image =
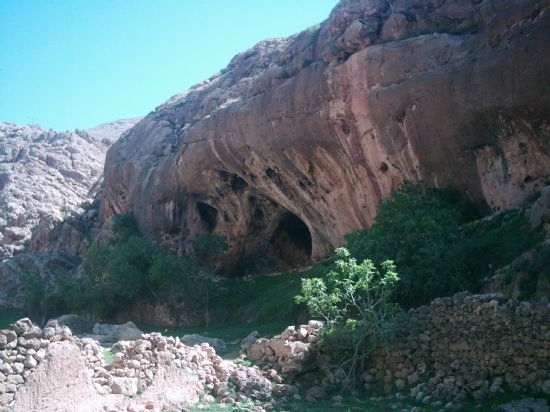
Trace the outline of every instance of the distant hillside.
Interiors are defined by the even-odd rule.
[[[92,200],[96,188],[95,184],[102,174],[106,151],[119,135],[136,123],[140,118],[121,120],[98,126],[87,131],[80,130],[60,132],[52,130],[44,130],[38,125],[20,125],[9,123],[0,123],[0,261],[9,258],[14,253],[23,249],[26,241],[30,238],[32,228],[37,225],[41,217],[46,216],[61,218],[78,209],[83,202]]]

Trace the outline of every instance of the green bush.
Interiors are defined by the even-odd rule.
[[[393,333],[395,323],[394,318],[398,310],[395,304],[391,303],[391,297],[399,279],[393,262],[388,260],[380,264],[381,270],[378,270],[372,260],[366,259],[359,263],[346,248],[338,248],[335,252],[336,259],[331,270],[322,278],[310,278],[302,279],[302,294],[295,297],[297,302],[306,304],[310,313],[325,320],[324,337],[325,343],[343,353],[342,359],[336,367],[344,371],[343,384],[354,386],[358,364],[364,360],[367,348],[375,348],[388,342]]]
[[[92,316],[107,318],[124,306],[135,304],[141,298],[160,300],[169,303],[185,303],[190,310],[198,312],[205,312],[207,321],[211,296],[215,295],[212,283],[212,275],[215,265],[227,246],[224,238],[213,234],[199,235],[193,246],[192,253],[179,257],[166,250],[157,242],[145,236],[140,235],[132,214],[126,213],[113,218],[113,227],[114,237],[110,244],[91,246],[83,262],[81,273],[77,276],[70,274],[56,278],[47,284],[35,273],[24,274],[21,278],[23,300],[27,303],[29,311],[35,313],[72,311]]]
[[[205,232],[197,236],[194,241],[192,251],[198,265],[203,268],[215,268],[223,252],[227,250],[228,246],[225,238],[215,234]]]
[[[427,303],[435,297],[449,295],[462,290],[478,291],[482,279],[497,268],[510,263],[516,257],[540,241],[541,235],[528,230],[525,217],[517,210],[504,211],[490,218],[474,221],[475,213],[473,205],[463,202],[450,190],[425,189],[422,185],[406,183],[380,204],[375,220],[370,229],[359,231],[346,236],[347,245],[352,255],[360,259],[368,257],[378,263],[388,259],[393,259],[402,278],[395,297],[403,305],[409,307]]]
[[[137,224],[136,220],[131,212],[124,212],[124,213],[117,215],[113,217],[113,230],[115,234],[115,242],[123,241],[127,239],[132,236],[140,236],[140,233]]]

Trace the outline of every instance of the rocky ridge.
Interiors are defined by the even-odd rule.
[[[138,122],[143,118],[141,117],[137,117],[133,118],[121,119],[103,124],[87,129],[86,132],[97,140],[102,142],[109,147],[113,143],[127,130],[134,126]]]
[[[60,276],[77,267],[91,240],[97,236],[101,226],[98,220],[99,196],[102,186],[102,178],[105,153],[117,136],[140,119],[123,120],[98,126],[88,131],[80,130],[61,132],[43,129],[36,125],[24,126],[8,123],[0,123],[0,302],[11,305],[17,290],[17,276],[24,272],[40,273],[47,284],[49,276]]]
[[[82,206],[92,202],[99,187],[98,181],[102,175],[106,150],[120,135],[140,119],[136,118],[101,125],[87,131],[81,130],[59,132],[52,130],[44,130],[36,125],[23,126],[10,123],[0,123],[0,261],[11,257],[14,253],[22,251],[31,237],[32,229],[38,225],[41,219],[59,221],[75,212],[83,211]]]
[[[265,267],[275,270],[304,265],[326,255],[343,242],[343,235],[371,224],[379,201],[405,180],[422,181],[437,187],[452,186],[481,207],[495,210],[517,206],[547,183],[550,171],[550,92],[546,75],[550,66],[548,47],[550,9],[546,1],[480,0],[342,0],[323,23],[289,38],[265,40],[233,58],[225,70],[160,105],[108,151],[105,170],[105,190],[101,206],[102,220],[125,211],[134,212],[142,231],[157,238],[174,251],[186,249],[198,233],[209,230],[228,237],[230,247],[224,260],[227,270],[239,274],[258,271],[250,262],[261,256]]]

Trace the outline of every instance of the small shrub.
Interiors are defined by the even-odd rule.
[[[216,266],[223,252],[227,250],[228,246],[225,238],[215,234],[206,232],[197,236],[193,243],[192,251],[198,265],[212,269]]]
[[[399,280],[392,261],[385,261],[380,264],[381,270],[378,270],[372,260],[366,259],[359,263],[346,248],[339,248],[335,250],[336,259],[330,272],[322,278],[307,278],[302,280],[302,294],[295,297],[298,303],[305,303],[313,316],[324,318],[326,325],[324,338],[328,344],[344,352],[342,360],[337,367],[346,371],[343,384],[353,387],[355,382],[358,362],[364,362],[366,348],[374,348],[386,344],[394,332],[394,317],[397,312],[397,306],[389,301]]]
[[[125,240],[132,236],[141,236],[135,218],[131,212],[126,212],[121,214],[120,214],[113,217],[113,230],[115,234],[116,238],[115,242],[120,242]]]

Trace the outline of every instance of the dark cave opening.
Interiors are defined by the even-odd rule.
[[[270,240],[267,255],[278,263],[279,270],[286,270],[311,264],[312,242],[311,234],[306,224],[294,214],[287,212],[282,217],[278,226]]]
[[[201,220],[204,225],[206,231],[213,232],[216,227],[218,220],[218,213],[217,209],[207,204],[202,202],[197,202],[197,209],[199,216]]]

